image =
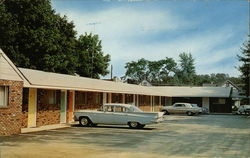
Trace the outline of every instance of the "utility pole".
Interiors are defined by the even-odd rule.
[[[91,58],[91,79],[93,76],[93,72],[94,66],[93,64],[94,60],[93,62],[94,54],[94,43],[92,43],[92,50],[91,55],[92,53]],[[93,34],[95,31],[95,26],[98,24],[100,24],[100,22],[95,22],[91,23],[87,23],[86,25],[93,26]]]
[[[111,79],[110,77],[111,81],[113,77],[113,65],[111,65]]]

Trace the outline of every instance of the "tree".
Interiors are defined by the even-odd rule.
[[[0,18],[1,27],[0,32],[2,38],[0,40],[0,46],[17,66],[55,72],[68,73],[73,74],[75,59],[73,54],[75,49],[75,39],[76,31],[74,31],[74,26],[72,22],[69,23],[65,17],[60,17],[51,7],[49,0],[5,0],[0,6],[1,9],[0,16],[5,18]]]
[[[176,70],[176,67],[177,65],[174,59],[166,57],[165,59],[154,61],[149,61],[142,58],[137,61],[134,61],[126,63],[125,68],[126,68],[126,72],[124,77],[132,83],[139,83],[143,80],[145,79],[154,84],[160,84],[163,82],[170,82],[170,78],[172,78],[173,77]]]
[[[78,63],[77,67],[76,72],[77,73],[82,76],[94,78],[99,78],[99,75],[106,75],[110,72],[107,69],[109,65],[110,60],[110,56],[108,55],[104,55],[102,51],[102,47],[101,42],[99,39],[98,35],[86,34],[85,35],[81,35],[78,39],[77,43],[78,57]]]
[[[172,77],[175,75],[177,68],[177,63],[173,60],[175,59],[171,58],[166,57],[165,59],[161,60],[162,65],[161,74],[161,80],[166,83],[174,84],[176,79],[177,78]]]
[[[149,81],[153,83],[156,82],[160,82],[161,80],[161,70],[163,65],[163,61],[161,60],[157,61],[148,61],[148,77],[147,77]]]
[[[137,61],[133,61],[126,63],[125,68],[126,70],[127,68],[124,78],[132,80],[134,80],[134,82],[138,84],[139,83],[145,79],[147,80],[148,78],[148,61],[143,58]]]
[[[222,73],[218,73],[216,74],[212,73],[211,75],[210,73],[210,82],[214,84],[219,84],[219,85],[224,83],[225,81],[229,79],[229,75],[227,74]]]
[[[179,58],[180,65],[178,66],[180,66],[179,70],[176,71],[176,73],[178,77],[182,84],[192,84],[190,85],[194,84],[194,77],[196,73],[195,70],[194,59],[191,54],[191,53],[186,54],[188,53],[186,53],[184,52],[179,55],[180,60]]]
[[[249,40],[245,43],[243,43],[243,46],[241,48],[241,55],[238,55],[238,58],[241,63],[242,61],[242,65],[238,68],[241,73],[241,76],[240,76],[244,84],[243,88],[247,97],[249,98],[248,101],[249,104],[250,102],[250,97],[249,99],[250,93],[249,95],[250,87],[250,40],[248,39]],[[250,35],[249,36],[250,38]]]
[[[101,75],[104,75],[108,73],[107,69],[110,59],[109,55],[104,56],[101,47],[101,41],[99,41],[98,37],[92,36],[88,37],[83,36],[78,39],[76,37],[76,33],[73,22],[68,22],[67,17],[56,14],[54,10],[52,9],[50,0],[4,0],[0,5],[0,47],[17,66],[26,68],[37,69],[47,71],[69,74],[79,73],[80,75],[97,78]],[[88,42],[97,42],[87,46],[90,48],[82,48],[81,42],[87,43],[86,40],[91,40]],[[84,53],[82,52],[92,53],[93,57],[91,57],[91,65],[89,63],[89,58],[83,57]],[[90,68],[84,66],[86,66],[92,66]],[[86,69],[91,71],[86,72]]]

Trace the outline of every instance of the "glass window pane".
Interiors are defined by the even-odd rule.
[[[4,106],[5,94],[4,96],[5,91],[5,87],[1,86],[0,87],[0,106]]]

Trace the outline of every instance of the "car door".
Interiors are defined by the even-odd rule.
[[[183,106],[185,105],[181,104],[174,104],[173,111],[175,113],[184,113],[182,112],[183,110]]]
[[[96,117],[96,123],[107,124],[114,124],[114,106],[112,105],[108,105],[110,106],[105,106],[103,107],[103,111],[97,114]]]
[[[185,113],[192,110],[192,106],[188,104],[183,104],[183,105],[182,109],[183,107],[182,113]]]
[[[128,120],[128,113],[129,109],[125,107],[121,106],[115,106],[115,112],[113,114],[114,124],[127,124]]]

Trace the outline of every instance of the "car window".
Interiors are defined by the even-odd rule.
[[[175,104],[175,107],[184,107],[184,104]]]
[[[131,106],[130,109],[131,112],[144,112],[142,110],[135,106]]]
[[[110,112],[114,112],[114,106],[104,106],[103,109],[103,111]]]
[[[198,105],[196,104],[191,104],[192,107],[198,107]]]
[[[115,107],[115,112],[128,112],[128,109],[124,107],[118,106]]]

